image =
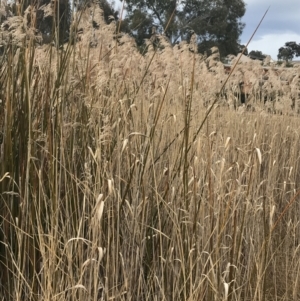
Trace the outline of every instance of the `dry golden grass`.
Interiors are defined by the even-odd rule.
[[[299,300],[299,193],[300,173],[299,169],[300,121],[293,116],[231,111],[225,100],[220,99],[203,126],[199,129],[209,105],[214,101],[225,77],[224,66],[216,59],[212,60],[191,52],[185,42],[173,49],[161,36],[162,50],[149,49],[145,56],[138,53],[131,38],[125,35],[114,40],[115,24],[105,25],[101,17],[101,10],[92,5],[81,17],[79,25],[84,31],[75,45],[66,45],[62,51],[51,46],[35,47],[30,39],[24,48],[7,47],[1,60],[0,81],[0,94],[4,105],[3,142],[1,146],[0,189],[0,278],[0,300],[149,300]],[[100,29],[92,28],[93,17]]]

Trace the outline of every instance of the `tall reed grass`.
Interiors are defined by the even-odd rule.
[[[114,23],[93,31],[94,35],[90,36],[92,24],[77,43],[65,45],[63,50],[50,46],[37,47],[32,40],[24,41],[23,47],[8,46],[1,58],[0,89],[2,104],[1,113],[3,140],[1,147],[0,184],[0,300],[208,300],[299,300],[299,185],[300,181],[299,158],[299,119],[292,117],[254,114],[250,113],[239,114],[225,108],[220,99],[208,117],[205,105],[219,90],[220,84],[216,78],[200,76],[204,66],[198,54],[189,52],[183,42],[181,50],[166,45],[160,50],[149,49],[144,58],[140,55],[129,37],[125,36],[117,43],[113,39]],[[88,18],[102,13],[98,8],[91,6],[79,22],[102,22]],[[99,44],[96,48],[88,47],[91,37]],[[204,125],[200,131],[198,126],[205,119]]]

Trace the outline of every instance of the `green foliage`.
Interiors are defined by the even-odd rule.
[[[245,12],[245,4],[243,0],[232,0],[222,1],[218,0],[212,1],[207,0],[199,1],[192,0],[182,1],[180,5],[176,5],[177,1],[173,0],[167,1],[145,1],[129,0],[127,8],[128,15],[125,20],[127,31],[131,32],[136,39],[138,45],[141,45],[145,39],[149,38],[151,31],[151,27],[155,24],[160,32],[164,32],[173,44],[180,40],[188,39],[188,33],[192,30],[197,34],[198,38],[199,51],[202,52],[206,51],[213,46],[218,46],[222,57],[228,54],[236,54],[240,51],[238,41],[243,29],[244,25],[240,20]]]
[[[248,50],[247,47],[244,51],[244,48],[247,46],[240,44],[238,44],[238,51],[239,53],[243,52],[243,54],[247,56],[249,53],[248,54]]]
[[[291,61],[296,55],[296,57],[300,56],[300,44],[298,44],[295,42],[286,42],[284,47],[279,48],[277,57],[278,57],[279,60],[285,60],[286,62]]]
[[[293,54],[291,49],[287,47],[282,47],[280,48],[279,48],[277,57],[278,57],[279,60],[282,60],[289,61],[293,59]]]
[[[256,50],[252,50],[249,54],[250,57],[254,59],[263,60],[266,58],[266,57],[267,56],[260,51]]]
[[[118,18],[118,12],[114,10],[114,8],[106,1],[108,0],[100,0],[99,3],[100,6],[103,11],[105,21],[108,23],[110,22],[110,17],[114,17],[115,20],[119,19]]]
[[[149,39],[151,36],[151,30],[153,22],[153,18],[150,16],[146,14],[148,13],[138,10],[134,10],[131,15],[130,18],[126,18],[123,23],[121,27],[121,30],[131,34],[135,38],[136,42],[139,47],[143,45],[144,41],[144,39]]]

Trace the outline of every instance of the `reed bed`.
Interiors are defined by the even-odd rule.
[[[76,43],[68,43],[61,49],[51,46],[37,46],[32,39],[25,40],[23,46],[8,45],[1,57],[0,83],[2,144],[0,162],[0,300],[95,300],[299,300],[299,286],[299,216],[300,172],[299,168],[300,122],[296,116],[231,111],[221,97],[200,129],[209,105],[215,100],[222,83],[214,72],[207,72],[202,56],[190,51],[184,42],[180,48],[172,48],[161,38],[159,50],[150,47],[145,57],[139,53],[130,37],[124,35],[120,40],[114,39],[115,24],[105,25],[98,7],[90,6],[79,22],[86,22],[86,30]],[[88,25],[93,21],[101,25],[99,30]]]

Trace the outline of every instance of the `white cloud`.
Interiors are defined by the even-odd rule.
[[[242,20],[246,25],[246,26],[241,37],[242,44],[246,44],[258,24],[266,9],[270,6],[269,10],[248,48],[249,51],[254,50],[259,50],[266,54],[270,54],[273,59],[277,60],[278,49],[283,46],[287,41],[293,41],[300,43],[299,23],[300,7],[295,0],[275,0],[263,2],[262,0],[245,0],[246,4],[246,13]]]
[[[262,36],[258,39],[254,40],[249,44],[248,49],[249,53],[252,50],[259,50],[263,52],[265,54],[269,54],[275,60],[277,60],[278,49],[283,46],[286,42],[290,41],[294,41],[299,43],[300,39],[300,35],[294,34],[295,33],[285,32],[287,33],[273,34],[267,34]],[[247,41],[242,41],[244,45],[245,43],[246,45]]]
[[[271,0],[267,1],[259,0],[244,0],[246,4],[246,13],[242,20],[246,25],[246,26],[241,37],[241,43],[245,45],[248,41],[263,15],[268,7],[270,7],[266,16],[254,37],[248,48],[249,51],[254,50],[258,50],[270,55],[275,60],[277,60],[278,49],[283,46],[287,41],[293,41],[300,43],[299,23],[300,7],[296,0]],[[115,0],[115,3],[120,10],[122,5],[121,0]]]

